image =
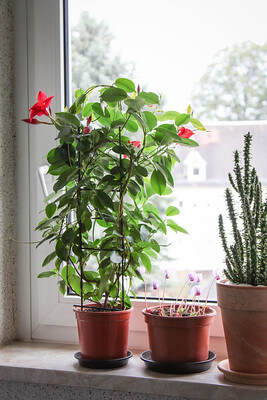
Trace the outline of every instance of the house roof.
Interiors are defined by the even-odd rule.
[[[207,179],[206,183],[223,183],[228,182],[228,173],[233,171],[233,154],[236,149],[242,152],[244,136],[248,131],[253,135],[252,146],[252,164],[256,169],[260,179],[263,183],[267,184],[267,122],[255,122],[230,123],[209,125],[205,125],[208,131],[198,132],[193,137],[199,144],[197,151],[207,163],[206,168],[207,168],[206,175]],[[185,147],[179,146],[177,153],[181,163],[176,166],[175,174],[179,179],[183,177],[183,163],[189,155],[195,149],[189,149]]]

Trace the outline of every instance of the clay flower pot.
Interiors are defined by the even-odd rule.
[[[147,325],[149,340],[149,345],[151,353],[151,358],[155,361],[162,363],[183,363],[200,361],[204,361],[208,359],[209,349],[209,336],[210,326],[217,311],[207,306],[205,315],[194,316],[176,317],[162,316],[153,314],[148,311],[159,308],[158,306],[145,309],[143,311]]]
[[[267,374],[267,286],[255,286],[231,284],[225,279],[217,282],[217,292],[218,304],[221,310],[227,348],[230,370],[239,372],[258,374]]]
[[[81,308],[76,306],[74,309],[76,315],[80,348],[82,358],[89,360],[106,360],[122,358],[127,356],[129,325],[129,320],[132,309],[112,311],[97,311],[94,304],[94,310],[90,309],[92,305],[81,310]]]

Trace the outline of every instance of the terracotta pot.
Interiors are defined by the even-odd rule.
[[[216,311],[209,307],[206,307],[206,314],[204,315],[188,317],[173,317],[154,315],[148,312],[144,308],[143,312],[147,325],[151,358],[155,361],[163,363],[182,363],[208,360],[209,348],[209,334],[210,326],[213,321]],[[151,309],[159,308],[158,306],[150,308]]]
[[[80,348],[82,358],[90,360],[105,360],[121,358],[127,356],[129,325],[130,316],[132,309],[113,311],[87,311],[83,310],[79,307],[75,307],[74,310],[76,315]]]
[[[222,318],[224,329],[230,369],[234,371],[248,373],[267,373],[267,286],[255,286],[230,284],[225,279],[217,282],[217,292],[218,304],[221,309]]]

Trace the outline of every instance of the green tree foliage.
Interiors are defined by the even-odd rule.
[[[71,40],[72,75],[72,88],[74,93],[77,88],[88,87],[94,83],[96,85],[102,82],[112,83],[118,75],[131,75],[130,66],[123,62],[121,60],[119,56],[112,53],[111,48],[112,41],[114,37],[109,28],[105,22],[97,22],[94,18],[90,16],[88,12],[83,12],[77,25],[72,29]]]
[[[245,41],[224,49],[218,52],[214,59],[214,62],[208,66],[206,72],[195,86],[192,102],[199,113],[200,117],[210,120],[263,120],[267,119],[267,42],[261,46],[249,41]]]

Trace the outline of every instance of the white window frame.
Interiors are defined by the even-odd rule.
[[[22,124],[21,119],[27,117],[29,107],[36,102],[37,93],[42,90],[49,96],[54,95],[52,102],[53,112],[62,110],[64,103],[64,75],[63,0],[15,0],[15,9],[17,72],[16,80],[17,140],[18,153],[17,158],[17,205],[18,213],[17,236],[18,241],[27,242],[34,242],[40,239],[40,234],[34,230],[40,219],[39,211],[44,208],[42,191],[37,172],[40,166],[46,164],[46,155],[50,148],[54,146],[55,128],[46,126]],[[72,308],[74,303],[78,303],[80,299],[61,295],[55,278],[37,279],[37,275],[42,271],[41,264],[47,253],[48,248],[45,244],[37,249],[34,243],[30,245],[18,243],[17,256],[17,287],[18,337],[23,340],[47,340],[68,343],[78,343],[75,317]],[[144,349],[148,348],[147,335],[142,310],[145,306],[144,301],[135,300],[130,326],[129,348]],[[225,350],[220,313],[216,305],[217,315],[211,331],[213,349],[219,354],[224,354]],[[157,303],[149,302],[152,306]]]

